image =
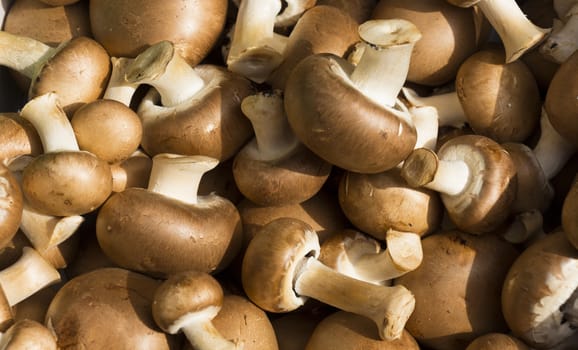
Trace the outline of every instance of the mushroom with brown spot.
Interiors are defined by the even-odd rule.
[[[291,218],[281,218],[272,221],[265,225],[250,242],[245,253],[242,266],[242,282],[244,291],[253,302],[266,311],[280,313],[296,310],[310,297],[337,308],[359,314],[372,320],[376,326],[381,339],[395,339],[400,337],[407,321],[414,308],[414,297],[404,286],[393,287],[378,285],[352,278],[338,272],[323,264],[317,259],[320,248],[317,236],[310,226],[300,220]]]

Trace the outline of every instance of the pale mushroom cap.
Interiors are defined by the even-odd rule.
[[[24,199],[22,191],[16,178],[9,168],[0,162],[0,249],[9,243],[16,233],[20,225],[24,203]]]
[[[574,333],[575,329],[565,318],[562,307],[578,288],[578,252],[567,240],[563,231],[558,230],[536,241],[521,253],[511,267],[505,279],[502,294],[502,305],[503,313],[509,327],[515,335],[530,345],[539,348],[553,347]]]
[[[204,317],[211,319],[217,314],[221,307],[223,302],[223,291],[221,286],[217,280],[207,273],[191,270],[181,272],[171,275],[157,288],[152,305],[152,312],[154,319],[158,326],[166,332],[173,334],[179,332],[182,328],[187,326],[189,319],[195,319],[199,320]]]
[[[36,321],[24,319],[15,323],[3,334],[0,340],[0,348],[8,350],[16,350],[20,349],[35,350],[57,350],[57,344],[55,335],[45,326],[43,324]]]

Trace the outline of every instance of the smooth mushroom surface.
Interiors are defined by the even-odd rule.
[[[8,244],[18,230],[21,222],[24,205],[24,196],[16,177],[8,167],[1,163],[0,164],[0,248]]]
[[[489,333],[479,337],[475,339],[467,346],[466,350],[491,350],[495,349],[512,350],[529,350],[530,348],[520,340],[514,337],[507,334],[501,333]]]
[[[56,336],[45,326],[40,322],[37,321],[24,319],[17,322],[1,335],[0,340],[0,348],[7,350],[29,349],[32,350],[36,349],[53,350],[57,350],[57,345]]]

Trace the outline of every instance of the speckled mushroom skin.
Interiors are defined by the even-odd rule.
[[[240,216],[234,204],[222,197],[215,195],[200,196],[196,205],[189,205],[181,201],[141,188],[129,188],[110,197],[100,210],[97,218],[96,227],[97,238],[102,249],[109,258],[120,266],[154,276],[163,276],[185,270],[194,269],[210,273],[214,273],[223,268],[229,263],[240,247],[242,226]]]

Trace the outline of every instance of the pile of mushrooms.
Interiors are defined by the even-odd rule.
[[[206,1],[15,0],[1,2],[0,41],[0,349],[32,348],[297,350],[340,349],[575,349],[578,325],[578,0],[216,0]]]

